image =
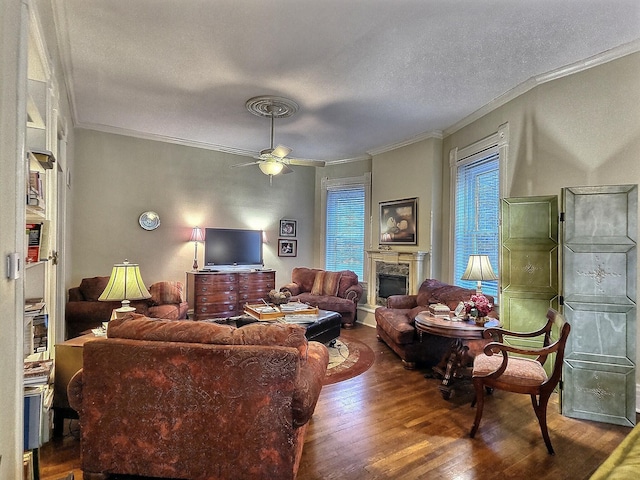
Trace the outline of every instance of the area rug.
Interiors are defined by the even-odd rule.
[[[372,349],[365,344],[359,341],[351,339],[339,338],[336,341],[334,346],[328,347],[330,356],[328,369],[324,380],[323,385],[328,385],[343,381],[357,376],[367,371],[374,362],[375,355]]]

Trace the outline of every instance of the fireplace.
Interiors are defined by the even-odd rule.
[[[404,295],[408,293],[408,276],[404,275],[400,275],[378,274],[378,297],[381,299],[385,299],[392,295]]]
[[[362,308],[369,312],[374,312],[378,306],[386,306],[387,296],[401,294],[416,294],[422,281],[427,277],[429,270],[428,252],[419,251],[415,252],[402,252],[390,250],[367,251],[369,263],[369,275],[367,285],[367,306]]]
[[[376,296],[376,305],[386,305],[386,300],[390,295],[405,294],[409,294],[409,263],[398,263],[376,262],[375,274]]]

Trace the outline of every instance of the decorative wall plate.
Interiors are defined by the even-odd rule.
[[[139,223],[142,228],[146,230],[153,230],[157,228],[160,224],[160,220],[159,216],[156,212],[148,211],[141,214],[139,218]]]

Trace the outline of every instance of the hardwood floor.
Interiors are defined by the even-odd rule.
[[[324,387],[307,433],[298,480],[318,480],[343,479],[356,480],[453,478],[457,479],[522,478],[553,479],[587,479],[629,432],[630,428],[568,418],[559,415],[557,396],[549,404],[548,425],[556,456],[548,455],[528,396],[497,392],[486,399],[483,419],[475,439],[468,437],[475,411],[470,405],[472,394],[470,390],[445,401],[437,388],[438,380],[424,378],[425,371],[408,371],[403,368],[400,360],[385,344],[377,341],[374,328],[358,325],[352,330],[343,331],[343,335],[361,340],[373,348],[376,354],[376,362],[366,373],[352,379]],[[41,450],[41,480],[60,480],[73,471],[77,480],[81,478],[78,440],[74,438],[67,423],[65,427],[65,437],[48,443]]]

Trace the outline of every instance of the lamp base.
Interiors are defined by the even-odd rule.
[[[117,309],[113,310],[111,319],[118,318],[122,318],[128,314],[129,314],[136,311],[137,310],[133,307],[128,306],[124,307],[124,306]]]

